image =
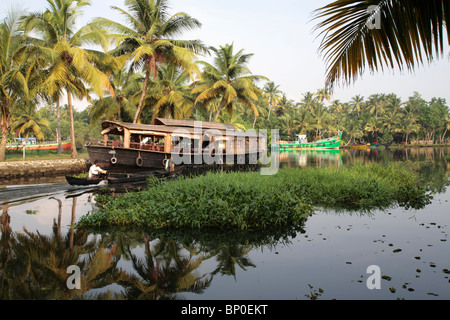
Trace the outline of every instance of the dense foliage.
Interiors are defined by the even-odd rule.
[[[332,168],[284,170],[273,176],[263,176],[256,172],[212,173],[193,178],[181,178],[169,181],[151,180],[146,190],[115,197],[104,195],[97,197],[98,211],[82,217],[77,227],[141,226],[156,229],[173,229],[228,228],[242,230],[301,225],[314,211],[315,207],[332,207],[336,209],[355,210],[368,210],[398,205],[408,208],[420,208],[427,204],[430,198],[425,188],[417,186],[418,177],[402,164],[364,166],[356,165],[338,170]]]

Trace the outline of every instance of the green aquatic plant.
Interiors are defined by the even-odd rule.
[[[340,169],[326,168],[313,168],[289,170],[281,170],[274,176],[263,176],[256,172],[211,173],[193,178],[180,177],[174,180],[156,182],[153,178],[149,180],[149,187],[141,192],[128,193],[116,198],[107,195],[97,196],[98,210],[81,218],[77,227],[99,227],[131,225],[158,229],[185,228],[193,229],[208,228],[228,228],[244,230],[300,225],[319,207],[348,210],[367,211],[375,209],[384,209],[397,205],[407,208],[422,209],[431,199],[426,189],[417,185],[417,177],[403,164],[377,165],[368,166],[360,165]]]

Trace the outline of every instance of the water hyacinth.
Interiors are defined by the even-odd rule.
[[[365,211],[378,208],[383,209],[398,205],[408,208],[421,208],[431,201],[426,189],[417,185],[417,177],[402,164],[393,164],[388,166],[376,165],[367,166],[359,165],[341,169],[325,168],[313,168],[289,170],[280,170],[275,176],[263,176],[256,172],[211,173],[193,178],[180,178],[170,181],[149,180],[149,187],[143,191],[125,194],[117,198],[105,195],[97,196],[98,210],[81,218],[78,224],[80,228],[119,226],[129,225],[159,229],[163,228],[186,228],[193,229],[206,228],[261,229],[302,224],[314,212],[314,207]]]

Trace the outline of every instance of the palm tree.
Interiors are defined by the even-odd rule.
[[[361,112],[364,108],[364,97],[363,97],[360,95],[356,95],[356,96],[351,98],[350,106],[351,105],[353,109],[353,111],[356,111],[358,115],[359,116]]]
[[[89,25],[82,28],[75,32],[74,30],[76,19],[81,13],[82,8],[90,4],[89,0],[47,0],[49,8],[44,13],[32,13],[27,16],[24,23],[25,29],[40,34],[41,38],[28,38],[48,61],[47,79],[43,85],[42,89],[47,95],[60,97],[65,90],[69,109],[70,128],[72,147],[72,157],[77,158],[74,129],[72,96],[82,99],[89,94],[84,82],[87,82],[98,96],[102,96],[104,89],[109,88],[113,94],[108,77],[95,66],[96,63],[104,62],[110,60],[107,55],[98,51],[80,48],[83,44],[100,43],[105,49],[107,45],[107,38],[104,31]]]
[[[187,14],[180,12],[170,16],[166,0],[126,0],[125,4],[128,11],[114,6],[110,7],[125,17],[128,26],[103,18],[98,18],[92,23],[97,26],[106,27],[118,33],[114,36],[119,46],[110,52],[114,56],[126,55],[130,60],[135,68],[145,67],[145,78],[141,95],[133,123],[137,123],[142,112],[151,74],[156,79],[160,65],[164,63],[169,62],[180,67],[189,72],[192,77],[194,73],[199,73],[195,63],[195,54],[207,52],[204,46],[199,40],[176,40],[171,37],[181,34],[183,31],[201,27],[201,23]]]
[[[210,64],[204,61],[198,62],[205,66],[202,77],[202,82],[198,82],[192,92],[194,94],[200,93],[194,104],[201,102],[207,105],[216,99],[220,99],[220,103],[216,114],[214,120],[216,122],[224,106],[231,115],[233,111],[233,105],[237,100],[247,107],[252,109],[256,116],[259,114],[253,101],[257,101],[259,96],[261,95],[261,91],[255,86],[254,82],[261,79],[267,79],[262,76],[252,75],[247,65],[253,54],[245,54],[242,49],[235,54],[233,44],[227,45],[219,47],[219,49],[212,47],[210,49],[215,55],[214,63]]]
[[[279,85],[275,85],[274,81],[270,81],[265,84],[263,88],[264,96],[267,101],[268,106],[269,110],[268,115],[268,120],[270,120],[270,117],[272,109],[276,106],[277,106],[281,98],[280,94],[282,93],[279,89]]]
[[[26,142],[31,134],[35,135],[36,139],[41,141],[44,140],[43,129],[49,127],[49,122],[47,119],[41,118],[35,109],[35,105],[26,104],[17,108],[13,114],[13,120],[11,125],[12,131],[14,131],[16,136],[20,135],[24,136]]]
[[[328,122],[330,118],[330,114],[329,114],[327,109],[324,104],[317,101],[313,104],[313,105],[311,110],[310,110],[313,121],[312,127],[317,130],[316,131],[316,139],[319,135],[320,130],[326,129],[327,127],[327,122]]]
[[[293,100],[288,99],[286,95],[286,94],[283,93],[283,94],[279,101],[275,110],[275,113],[277,117],[279,117],[283,115],[287,112],[291,111],[294,105],[294,104]]]
[[[444,36],[450,44],[450,38],[447,28],[450,22],[450,3],[446,0],[410,0],[406,1],[394,0],[336,0],[315,11],[315,18],[322,20],[316,25],[316,30],[321,30],[319,35],[323,36],[319,51],[323,53],[328,66],[327,71],[326,84],[328,88],[333,88],[339,80],[349,83],[355,80],[367,68],[372,72],[397,66],[401,69],[414,70],[417,64],[433,61],[443,55],[445,46]]]
[[[344,131],[349,135],[349,139],[346,145],[346,146],[350,144],[353,140],[354,139],[361,139],[364,134],[364,133],[362,129],[362,125],[361,120],[358,119],[353,117],[348,117],[344,120],[346,120],[344,124]]]
[[[23,13],[11,11],[4,20],[0,23],[0,128],[1,132],[0,159],[1,162],[5,161],[5,156],[7,139],[11,123],[11,117],[17,104],[21,98],[26,98],[28,95],[28,84],[25,78],[25,74],[30,65],[29,60],[25,54],[25,47],[22,41],[22,33],[20,30],[20,18]]]
[[[309,92],[304,93],[302,98],[299,104],[300,106],[304,107],[308,110],[310,110],[312,107],[315,100],[315,95],[311,92],[307,91]]]
[[[412,133],[416,133],[420,130],[420,126],[418,123],[418,119],[413,115],[402,112],[400,116],[396,122],[395,121],[394,132],[403,133],[404,139],[405,139],[405,143],[408,144],[409,138],[409,137]]]
[[[325,100],[329,102],[331,101],[331,92],[326,88],[321,88],[323,89],[319,89],[314,96],[320,103],[323,103]]]
[[[125,70],[124,61],[117,61],[118,67],[110,72],[109,80],[114,91],[114,95],[109,94],[109,92],[105,92],[105,97],[95,100],[89,111],[89,115],[91,119],[91,125],[94,125],[103,117],[110,120],[122,121],[124,114],[130,118],[132,118],[136,110],[136,106],[138,102],[138,96],[142,89],[143,75],[140,73],[131,74]]]
[[[310,126],[311,128],[312,123],[312,119],[311,114],[308,109],[304,106],[300,106],[299,110],[296,116],[296,130],[297,128],[299,134],[306,134],[307,131]]]
[[[176,65],[169,63],[167,63],[159,68],[159,75],[158,79],[154,81],[153,88],[148,93],[146,100],[151,102],[145,104],[153,104],[154,106],[153,118],[157,117],[161,117],[177,119],[182,119],[189,118],[192,114],[193,110],[194,100],[190,94],[190,90],[187,85],[188,85],[190,78],[189,73]]]

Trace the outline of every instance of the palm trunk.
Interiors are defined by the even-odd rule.
[[[6,157],[6,147],[8,135],[8,128],[6,124],[4,122],[1,127],[1,136],[0,153],[0,162],[4,162]]]
[[[75,137],[74,128],[73,108],[72,102],[72,98],[71,94],[69,90],[67,90],[67,95],[69,111],[70,129],[71,142],[72,154],[72,158],[76,159],[78,157],[76,149]]]
[[[445,143],[445,137],[448,131],[448,130],[447,128],[444,132],[444,134],[443,134],[441,139],[441,143]]]
[[[118,116],[118,121],[120,122],[122,121],[121,114],[121,101],[122,100],[118,99],[118,114],[117,118]]]
[[[220,104],[214,120],[214,122],[217,122],[219,116],[222,109],[225,105],[225,98],[223,98]]]
[[[140,99],[140,100],[137,111],[136,111],[133,123],[135,124],[138,122],[140,115],[142,111],[143,106],[148,85],[150,76],[150,70],[151,66],[149,62],[146,64],[148,65],[144,82],[143,87],[142,93]]]
[[[56,107],[57,109],[57,134],[58,150],[58,154],[59,154],[63,153],[62,140],[61,136],[61,132],[60,113],[60,105],[59,96],[58,98]]]

